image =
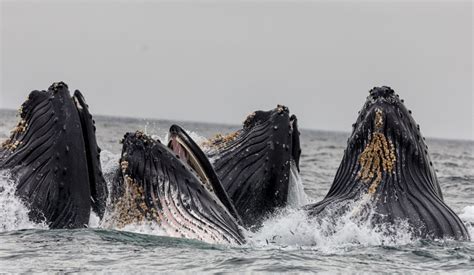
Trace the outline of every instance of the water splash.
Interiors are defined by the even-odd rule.
[[[309,203],[309,200],[306,193],[305,194],[303,183],[297,168],[296,163],[292,160],[290,167],[290,175],[288,195],[288,205],[293,208],[297,208],[305,205]]]
[[[101,222],[99,216],[91,209],[89,220],[89,222],[87,226],[89,228],[99,228]]]
[[[200,144],[204,143],[206,140],[207,142],[207,138],[206,138],[195,132],[186,130],[186,132],[195,142],[195,143],[199,145]]]
[[[109,218],[114,216],[109,214],[111,213],[106,213],[103,220],[99,222],[97,227],[104,229],[121,231],[126,232],[130,232],[140,234],[144,234],[158,236],[165,236],[169,237],[167,233],[163,230],[159,224],[153,221],[145,221],[128,224],[122,227],[116,225],[114,221]]]
[[[470,241],[474,241],[474,205],[470,205],[472,206],[468,206],[464,207],[460,215],[459,216],[464,223],[465,223],[472,240]]]
[[[119,164],[120,154],[116,154],[106,150],[102,150],[100,154],[102,170],[104,174],[109,174],[115,172],[115,171],[119,166]]]
[[[115,154],[111,152],[106,150],[102,150],[100,154],[101,158],[101,164],[102,170],[109,192],[109,196],[108,196],[106,205],[111,205],[111,195],[112,185],[117,170],[119,166],[119,162],[121,154]],[[100,222],[95,223],[94,220],[93,222],[89,222],[89,226],[95,228],[100,226]],[[95,219],[94,214],[91,210],[90,220],[93,220]],[[107,213],[108,209],[106,209],[105,216]]]
[[[394,225],[385,224],[377,226],[372,225],[371,218],[374,215],[370,209],[366,218],[361,219],[359,214],[352,211],[348,211],[344,214],[336,214],[336,209],[340,209],[345,206],[348,209],[360,208],[368,202],[363,198],[353,201],[344,203],[344,206],[338,205],[332,209],[328,209],[323,218],[317,219],[309,218],[304,210],[300,210],[288,208],[264,222],[263,227],[257,232],[248,234],[249,242],[252,246],[261,247],[296,249],[308,249],[331,253],[342,251],[348,247],[355,246],[402,245],[412,243],[415,241],[412,235],[412,230],[406,222],[402,221]]]
[[[132,232],[142,234],[154,235],[159,236],[168,236],[166,232],[160,227],[160,225],[155,222],[141,222],[143,223],[133,224],[129,224],[122,228],[116,228],[116,230],[123,231]]]
[[[0,171],[0,232],[25,229],[46,229],[49,227],[47,225],[40,223],[35,223],[30,220],[28,216],[29,211],[27,207],[15,194],[15,185],[14,181],[10,179],[9,173],[5,171]]]

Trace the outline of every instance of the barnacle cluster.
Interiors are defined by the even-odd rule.
[[[114,205],[114,209],[113,214],[115,223],[117,227],[122,228],[129,224],[138,223],[142,222],[146,220],[152,220],[159,221],[157,212],[155,208],[150,208],[146,205],[144,192],[143,188],[136,183],[129,175],[124,175],[124,193],[120,198]],[[121,164],[122,168],[126,165],[128,165],[128,162],[124,161]]]
[[[120,163],[120,166],[123,174],[125,174],[128,168],[128,161],[124,160]]]
[[[244,121],[243,124],[244,127],[248,127],[249,126],[251,122],[254,118],[256,114],[254,111],[253,113],[249,114]]]
[[[16,150],[16,149],[21,143],[20,141],[12,139],[8,139],[2,143],[1,147],[4,149],[12,151]]]
[[[277,107],[277,111],[279,114],[285,111],[286,109],[287,111],[287,107],[283,105],[278,104]]]
[[[220,134],[217,134],[213,137],[205,141],[200,145],[203,147],[214,148],[219,149],[223,147],[228,143],[234,140],[239,136],[240,132],[241,131],[238,131],[224,135]]]
[[[20,134],[24,133],[26,130],[27,126],[27,122],[23,119],[21,119],[19,123],[17,125],[11,132],[11,137],[3,142],[1,145],[2,148],[7,150],[14,151],[21,143],[20,141],[16,140],[16,137]]]
[[[370,183],[369,192],[371,194],[375,193],[378,186],[382,180],[383,173],[392,173],[394,169],[396,161],[395,149],[392,142],[388,139],[385,136],[382,132],[383,122],[383,112],[377,108],[375,118],[375,130],[364,150],[359,157],[358,161],[361,167],[358,176],[363,182]]]

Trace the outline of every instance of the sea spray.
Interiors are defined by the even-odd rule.
[[[296,165],[293,159],[290,168],[290,175],[288,195],[288,205],[293,208],[297,208],[305,205],[309,203],[308,198],[304,190],[304,186]]]
[[[14,181],[10,179],[9,173],[5,171],[0,171],[0,231],[2,232],[15,230],[28,229],[46,229],[47,225],[40,223],[35,223],[30,220],[28,214],[29,211],[26,205],[22,202],[20,198],[15,195],[15,185]]]
[[[339,205],[325,212],[322,217],[314,218],[310,218],[304,210],[288,208],[283,210],[279,213],[265,221],[262,228],[258,232],[248,234],[249,242],[252,246],[261,247],[269,246],[272,247],[281,247],[299,249],[304,248],[317,250],[330,253],[342,250],[349,246],[398,245],[413,243],[412,230],[405,221],[400,221],[395,224],[385,224],[374,226],[371,219],[374,214],[372,210],[368,209],[363,212],[366,217],[361,218],[360,213],[349,210],[342,214],[336,214],[336,208],[344,208],[348,209],[361,208],[366,208],[368,201],[363,197],[357,200],[343,203],[345,205]]]
[[[471,238],[471,241],[473,241],[474,235],[474,205],[472,205],[464,207],[460,215],[459,216],[461,219],[465,224],[467,228]]]

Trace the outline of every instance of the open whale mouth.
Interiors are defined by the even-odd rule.
[[[213,169],[209,162],[208,163],[207,158],[196,144],[183,129],[176,125],[173,125],[170,129],[168,147],[171,150],[196,173],[201,180],[210,191],[214,190],[213,186],[213,182],[217,178]]]
[[[202,183],[209,191],[214,193],[237,221],[242,226],[242,222],[240,216],[237,212],[227,193],[221,183],[208,158],[200,148],[186,132],[178,125],[172,125],[169,131],[169,135],[168,148],[178,156],[182,162],[186,164],[195,172]]]

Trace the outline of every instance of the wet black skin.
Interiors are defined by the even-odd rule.
[[[375,212],[372,222],[376,224],[388,223],[395,224],[400,220],[406,220],[413,230],[414,236],[425,239],[433,239],[450,238],[460,240],[466,240],[470,238],[465,226],[456,214],[445,204],[439,184],[428,152],[428,148],[413,117],[393,90],[388,87],[380,87],[371,90],[366,102],[361,111],[348,142],[343,158],[331,187],[324,200],[306,207],[311,216],[319,217],[324,216],[325,210],[334,209],[340,207],[340,203],[358,198],[369,193],[369,184],[361,179],[357,174],[361,169],[359,158],[367,144],[369,144],[372,133],[376,131],[375,124],[376,110],[381,110],[383,114],[383,127],[380,131],[386,138],[392,142],[395,150],[396,163],[392,172],[384,171],[382,179],[376,190],[371,196],[370,204]],[[348,209],[341,209],[337,210],[343,212]]]
[[[226,191],[233,202],[246,227],[254,229],[258,228],[263,220],[277,209],[287,205],[290,174],[290,165],[293,161],[299,170],[299,162],[301,151],[296,116],[291,116],[287,107],[279,106],[271,111],[258,111],[248,117],[244,123],[243,128],[237,132],[233,140],[214,140],[208,155],[214,160],[213,165],[216,172]]]
[[[71,98],[67,85],[63,82],[55,83],[46,91],[35,91],[31,92],[26,102],[22,105],[20,115],[23,122],[18,125],[25,128],[15,130],[9,140],[5,141],[0,149],[0,169],[8,169],[16,183],[16,193],[30,209],[29,215],[32,220],[38,222],[45,222],[51,228],[80,228],[88,225],[91,207],[101,218],[104,212],[107,190],[101,171],[99,154],[100,150],[96,143],[94,122],[82,95],[78,90]]]
[[[177,146],[170,145],[171,149],[140,132],[126,134],[123,140],[122,156],[120,160],[122,168],[117,172],[117,176],[113,183],[112,200],[114,205],[123,198],[126,191],[126,178],[133,179],[133,184],[143,190],[143,200],[134,198],[132,203],[136,203],[138,210],[145,219],[168,225],[173,218],[167,217],[163,209],[175,208],[180,210],[172,214],[182,217],[186,216],[194,218],[180,218],[175,220],[192,220],[192,228],[182,222],[179,227],[168,232],[172,234],[181,230],[189,232],[199,229],[209,231],[218,230],[220,235],[229,243],[243,244],[245,240],[239,227],[239,222],[226,207],[226,197],[222,197],[206,188],[203,181],[186,159],[182,159],[172,150],[177,150]],[[205,174],[211,179],[209,167],[201,163],[202,159],[198,156],[198,164],[204,167]],[[191,148],[190,154],[205,156],[197,146]],[[181,135],[179,127],[173,126],[170,132]],[[214,189],[219,189],[220,181],[210,183]],[[163,205],[162,202],[166,197],[170,205]],[[190,237],[185,234],[180,237],[200,239],[199,237]],[[166,231],[170,226],[161,225]],[[172,199],[174,194],[178,194],[176,199]],[[156,216],[152,213],[161,213]]]

